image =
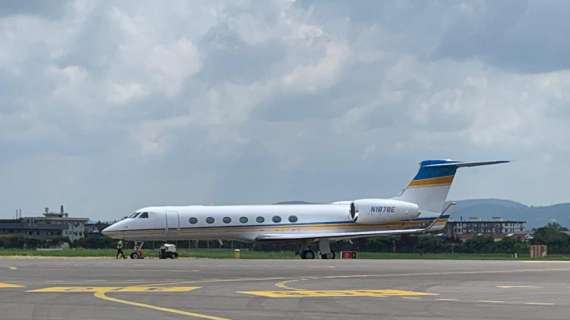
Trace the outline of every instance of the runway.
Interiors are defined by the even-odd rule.
[[[568,319],[570,314],[570,263],[561,262],[404,260],[244,260],[189,259],[169,260],[118,260],[98,258],[0,258],[0,319],[209,319],[213,320],[236,319],[502,319]]]

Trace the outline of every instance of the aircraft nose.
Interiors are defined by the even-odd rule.
[[[101,233],[106,236],[109,236],[110,234],[113,230],[112,226],[113,225],[109,226],[102,230]]]
[[[115,223],[111,225],[102,230],[101,233],[106,236],[113,238],[119,234],[120,233],[120,229],[117,225],[117,223]]]

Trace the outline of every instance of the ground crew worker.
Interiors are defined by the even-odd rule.
[[[126,257],[123,252],[123,244],[122,240],[119,240],[117,243],[117,248],[116,259],[119,259],[119,255],[120,257],[121,255],[122,259],[126,259]]]

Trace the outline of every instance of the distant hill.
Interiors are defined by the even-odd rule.
[[[527,222],[527,228],[541,227],[549,222],[557,222],[564,226],[570,226],[570,203],[565,203],[546,206],[527,206],[523,204],[509,200],[491,199],[472,199],[470,200],[463,200],[457,201],[457,205],[451,208],[449,212],[454,219],[458,219],[462,217],[467,220],[469,217],[486,218],[499,217],[507,219],[523,220]]]

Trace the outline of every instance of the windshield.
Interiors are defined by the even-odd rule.
[[[139,212],[135,212],[133,213],[126,218],[135,218],[141,213]]]

